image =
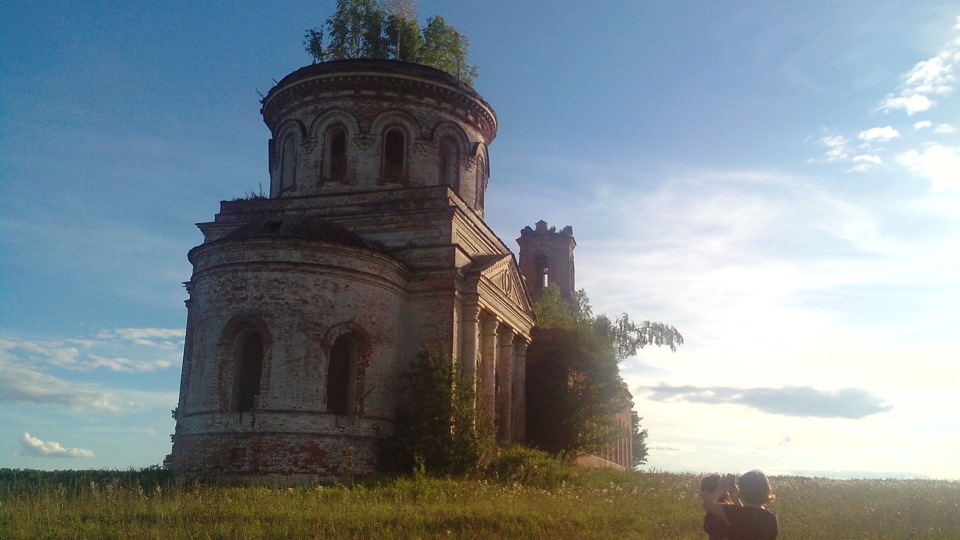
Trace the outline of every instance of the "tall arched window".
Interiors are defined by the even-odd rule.
[[[455,191],[459,191],[459,150],[456,140],[451,137],[443,137],[440,142],[440,180],[442,184],[446,184],[452,187]]]
[[[250,329],[243,331],[237,336],[234,349],[235,353],[235,363],[232,398],[232,410],[240,412],[253,411],[256,400],[260,393],[264,353],[264,342],[260,333],[255,330]]]
[[[359,347],[356,339],[349,334],[338,337],[330,349],[329,366],[327,376],[327,411],[332,414],[350,416],[355,413],[356,387],[356,367]]]
[[[383,182],[402,183],[404,174],[405,156],[405,138],[403,133],[398,129],[391,129],[386,134],[384,138],[383,163]]]
[[[549,284],[549,262],[546,256],[542,255],[538,255],[534,260],[535,268],[535,275],[538,279],[534,285],[536,287],[541,287],[546,288]]]
[[[284,141],[281,154],[280,191],[288,190],[295,186],[296,178],[296,141],[294,136],[290,135]]]
[[[477,160],[476,187],[476,193],[475,204],[477,209],[482,211],[484,207],[485,190],[487,181],[487,171],[485,161],[482,156],[479,156]]]
[[[330,180],[338,181],[342,181],[346,178],[347,170],[347,156],[346,133],[342,127],[334,127],[328,134],[328,141],[326,149],[326,161],[328,165],[327,176]]]

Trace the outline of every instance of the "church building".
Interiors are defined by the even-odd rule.
[[[498,132],[495,112],[473,89],[448,74],[426,66],[388,60],[357,59],[319,63],[299,69],[282,79],[262,100],[262,116],[272,136],[268,144],[269,196],[222,202],[213,220],[199,225],[205,240],[188,253],[194,272],[186,284],[188,316],[172,463],[175,473],[229,477],[335,478],[374,471],[378,441],[392,433],[395,412],[403,397],[402,378],[424,345],[441,346],[477,384],[478,406],[494,415],[499,442],[523,441],[525,353],[535,323],[528,291],[514,255],[483,220],[489,173],[488,147]],[[538,287],[543,285],[546,270],[541,263]]]

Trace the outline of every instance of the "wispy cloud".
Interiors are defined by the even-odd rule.
[[[94,384],[70,380],[70,373],[104,370],[114,373],[132,375],[167,370],[179,361],[179,349],[182,345],[183,329],[127,328],[99,332],[95,339],[34,340],[19,338],[0,339],[0,402],[64,406],[71,409],[119,412],[136,405]]]
[[[114,394],[89,385],[72,382],[41,372],[31,367],[0,361],[0,402],[15,403],[30,403],[42,405],[57,405],[75,409],[96,410],[110,412],[120,412],[129,404],[120,402]]]
[[[742,405],[765,413],[789,416],[858,419],[892,410],[892,406],[885,404],[883,400],[861,389],[851,388],[836,390],[820,390],[810,387],[754,388],[678,386],[661,384],[656,386],[643,386],[636,388],[637,392],[654,401],[681,401],[714,405],[727,404]]]
[[[948,172],[951,166],[956,172],[957,149],[935,144],[922,138],[934,135],[944,138],[957,132],[950,123],[936,123],[929,118],[907,124],[911,137],[906,137],[893,125],[869,128],[858,132],[859,145],[855,148],[844,135],[832,133],[819,137],[817,141],[824,149],[821,157],[809,161],[823,163],[851,163],[845,171],[853,173],[868,173],[886,166],[880,155],[885,147],[897,139],[900,148],[890,150],[897,152],[897,159],[887,161],[904,168],[911,175],[928,180],[934,192],[956,191],[960,186],[957,174]],[[923,114],[932,114],[937,105],[955,90],[958,84],[957,72],[960,68],[960,36],[950,41],[934,56],[915,64],[913,68],[901,75],[901,82],[897,90],[884,97],[874,111],[881,113],[906,113],[907,117]],[[960,16],[958,19],[953,31],[960,32]]]
[[[919,62],[909,71],[901,77],[902,81],[897,92],[888,95],[880,103],[879,110],[887,111],[894,110],[902,110],[911,115],[931,109],[936,104],[930,97],[944,96],[951,93],[956,87],[957,83],[956,69],[960,61],[960,40],[955,39],[947,44],[942,51],[933,57]],[[960,31],[960,25],[955,25],[953,30]]]
[[[21,455],[37,457],[64,458],[91,458],[95,457],[94,453],[90,450],[79,448],[67,448],[62,446],[59,442],[51,441],[46,442],[25,432],[20,439],[20,444],[23,451]]]
[[[19,339],[0,339],[0,363],[5,356],[7,360],[20,359],[33,364],[83,371],[102,369],[127,373],[142,373],[166,369],[173,365],[179,357],[177,351],[182,350],[184,331],[179,329],[135,328],[101,330],[94,339],[71,339],[51,341]],[[153,349],[159,349],[166,358],[156,358]],[[144,358],[132,358],[134,354],[138,356],[155,356]],[[140,349],[145,347],[149,352]]]
[[[97,339],[104,340],[114,340],[118,339],[142,346],[157,348],[165,350],[170,350],[182,348],[185,332],[181,329],[139,328],[120,328],[122,329],[104,330],[97,334]]]

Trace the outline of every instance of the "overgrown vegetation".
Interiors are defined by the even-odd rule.
[[[490,461],[495,451],[495,435],[489,416],[476,408],[474,383],[461,375],[461,369],[450,356],[433,347],[424,347],[417,361],[405,375],[408,400],[397,412],[397,433],[393,439],[385,441],[384,468],[393,471],[426,473],[437,476],[451,475],[460,476],[476,472]]]
[[[630,404],[630,394],[619,372],[619,363],[648,345],[667,346],[674,350],[683,343],[683,337],[673,326],[658,322],[645,321],[637,325],[625,313],[613,320],[605,315],[594,315],[585,292],[581,288],[569,304],[562,298],[558,287],[549,285],[534,308],[539,331],[528,353],[532,363],[528,377],[528,435],[535,446],[555,454],[578,454],[596,452],[611,441],[616,434],[611,418]],[[632,416],[634,465],[645,463],[647,455],[646,439],[647,431],[640,428],[640,417],[634,412]]]
[[[261,200],[265,200],[269,198],[265,192],[262,184],[258,184],[259,188],[258,191],[249,190],[242,196],[233,198],[232,201],[242,201]]]
[[[156,482],[158,470],[109,472],[99,471],[46,472],[0,469],[0,539],[61,538],[379,538],[453,538],[704,539],[697,475],[654,472],[624,472],[577,469],[525,449],[517,450],[525,455],[494,460],[486,476],[463,480],[421,477],[384,479],[348,486],[309,486],[294,488],[266,486],[244,488]],[[779,500],[770,508],[780,516],[781,540],[835,540],[839,538],[895,538],[928,539],[960,538],[960,482],[925,480],[866,480],[844,481],[789,477],[772,477]]]
[[[392,59],[423,64],[446,72],[469,84],[477,77],[477,68],[467,63],[468,40],[439,16],[428,18],[425,26],[421,29],[418,22],[418,7],[415,0],[338,0],[336,10],[325,22],[326,35],[322,26],[306,29],[303,43],[306,51],[315,62],[359,58]]]

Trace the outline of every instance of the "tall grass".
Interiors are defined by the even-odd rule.
[[[99,471],[51,472],[0,470],[0,538],[387,538],[595,538],[704,539],[698,495],[698,476],[658,472],[626,473],[572,469],[554,461],[520,460],[502,465],[483,479],[456,480],[419,476],[378,480],[351,486],[270,487],[226,487],[197,483],[176,485],[160,470],[105,472]],[[771,508],[780,516],[782,539],[925,539],[960,538],[960,482],[899,480],[875,481],[841,481],[788,477],[773,477],[779,501]]]

